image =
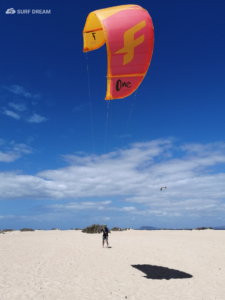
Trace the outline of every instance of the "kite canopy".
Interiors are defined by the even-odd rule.
[[[88,15],[83,32],[83,39],[84,43],[83,50],[85,52],[91,51],[99,48],[106,43],[107,51],[107,59],[108,63],[107,74],[107,91],[105,100],[107,100],[123,98],[133,93],[141,83],[148,69],[152,57],[154,40],[154,30],[152,20],[147,11],[138,5],[124,5],[93,11]]]

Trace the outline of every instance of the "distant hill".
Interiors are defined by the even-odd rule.
[[[158,228],[150,226],[143,226],[138,229],[136,230],[160,230],[160,228]]]
[[[164,228],[160,228],[149,226],[143,226],[137,229],[138,230],[161,230]],[[216,227],[211,227],[215,230],[225,230],[225,226],[218,226]],[[168,230],[181,230],[185,229],[187,230],[191,230],[191,228],[182,228],[178,229],[180,228],[175,229],[169,228],[165,228]],[[192,228],[195,229],[197,228]],[[208,226],[207,228],[209,228]]]
[[[212,227],[216,230],[225,230],[225,226],[216,226],[218,227]]]

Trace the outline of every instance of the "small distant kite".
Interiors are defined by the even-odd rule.
[[[164,186],[160,188],[161,192],[163,188],[167,189],[166,188],[166,186]]]

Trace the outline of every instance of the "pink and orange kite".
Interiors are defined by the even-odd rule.
[[[152,57],[154,41],[154,29],[151,17],[145,9],[137,5],[124,5],[93,11],[88,15],[83,32],[83,38],[84,44],[83,51],[86,52],[94,50],[99,48],[106,43],[107,51],[107,59],[108,63],[107,74],[107,90],[105,100],[109,100],[123,98],[133,93],[139,86],[146,74]]]

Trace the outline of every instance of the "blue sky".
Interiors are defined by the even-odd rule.
[[[93,10],[130,3],[126,1],[81,1],[78,8],[74,1],[3,1],[0,5],[0,123],[0,228],[18,228],[26,227],[48,229],[55,227],[66,229],[78,227],[82,228],[95,223],[135,228],[145,225],[172,228],[224,225],[225,201],[225,130],[225,92],[224,88],[225,68],[224,13],[225,1],[182,1],[142,0],[134,3],[147,9],[152,18],[155,31],[155,42],[152,60],[147,75],[138,89],[132,112],[133,95],[121,100],[105,101],[107,64],[106,47],[84,54],[82,31],[88,14]],[[9,7],[16,10],[34,9],[51,10],[51,14],[4,14]],[[88,85],[87,60],[89,71],[91,103],[91,111]],[[160,187],[165,185],[167,189],[160,192]],[[106,133],[107,111],[108,117]]]

